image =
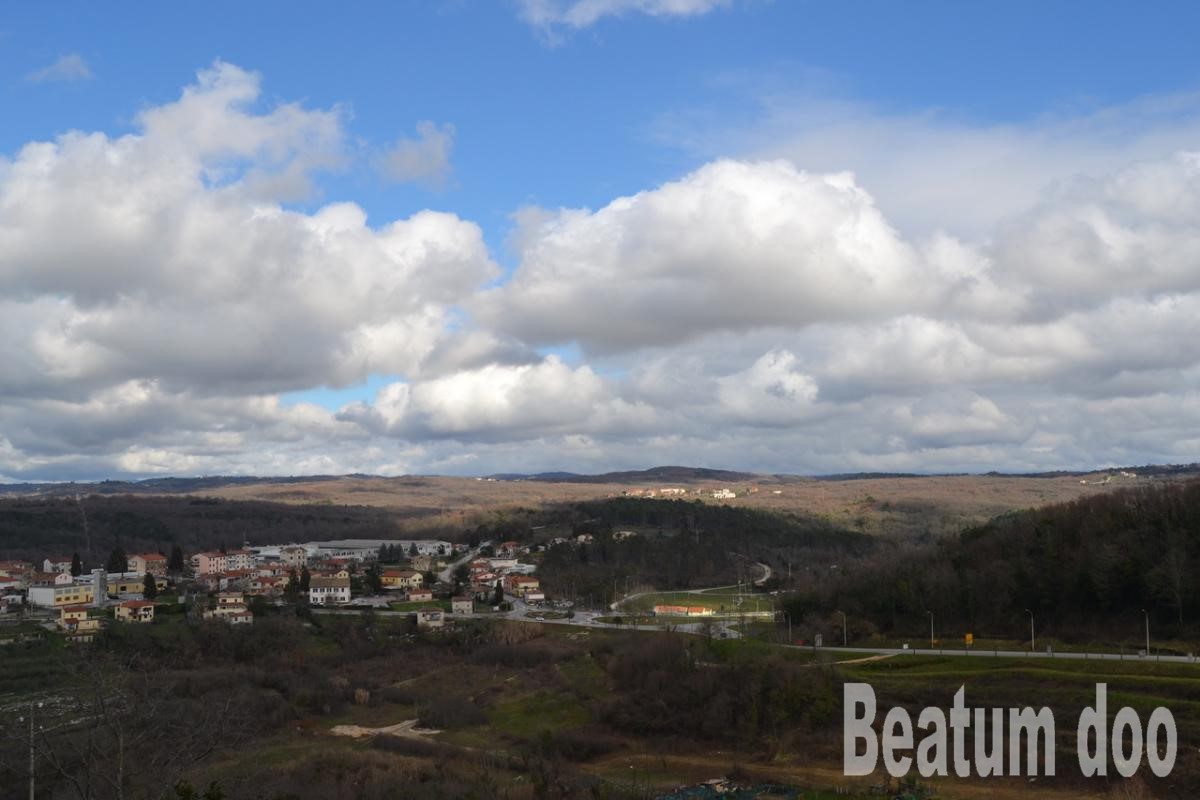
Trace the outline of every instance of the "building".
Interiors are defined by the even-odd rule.
[[[154,602],[143,600],[130,600],[118,604],[115,608],[115,619],[120,622],[135,623],[153,623],[155,610]]]
[[[409,589],[406,594],[406,602],[421,602],[432,601],[433,597],[432,591],[428,589]]]
[[[72,557],[54,556],[45,559],[43,563],[43,571],[49,573],[70,573],[73,561]]]
[[[100,630],[101,624],[100,619],[89,616],[89,607],[85,605],[73,605],[60,607],[59,627],[70,635],[91,635]]]
[[[279,553],[279,558],[282,563],[288,567],[299,569],[307,565],[308,557],[308,552],[305,547],[298,545],[291,545],[280,548]]]
[[[228,565],[226,555],[217,551],[211,551],[198,553],[192,556],[190,560],[191,567],[196,575],[208,575],[226,572]]]
[[[128,558],[128,565],[129,571],[144,575],[148,573],[160,577],[165,577],[167,572],[167,557],[157,553],[134,554]]]
[[[435,629],[444,627],[445,623],[445,613],[441,608],[433,607],[427,607],[418,610],[416,613],[416,619],[418,627],[424,629]]]
[[[0,579],[6,578],[21,581],[27,581],[34,572],[33,564],[27,562],[10,560],[8,561],[0,561]]]
[[[503,580],[504,590],[513,595],[524,596],[527,592],[539,590],[540,586],[539,580],[535,577],[524,575],[506,575]]]
[[[310,603],[314,605],[332,605],[349,603],[351,599],[350,582],[349,578],[336,578],[313,577],[310,581],[309,596]]]
[[[721,500],[726,499],[733,499],[737,496],[732,490],[725,488],[714,491],[711,495],[713,499],[717,499]]]
[[[421,572],[427,572],[432,570],[436,559],[433,555],[426,554],[424,555],[418,555],[411,558],[411,565],[414,570]]]
[[[423,587],[424,579],[422,573],[415,570],[386,570],[381,573],[381,585],[386,590],[399,590]]]
[[[469,596],[457,596],[451,599],[451,607],[452,613],[456,615],[461,614],[471,614],[474,610],[474,599]]]
[[[665,605],[654,605],[654,612],[656,615],[679,616],[711,616],[715,613],[712,608],[697,606]]]
[[[217,619],[227,624],[233,625],[253,623],[253,613],[246,608],[243,592],[220,592],[217,596],[216,608],[206,610],[203,614],[203,619]]]
[[[225,570],[249,570],[254,568],[256,564],[256,557],[251,551],[244,549],[230,550],[225,555]]]
[[[89,577],[88,582],[79,583],[72,581],[65,584],[55,584],[39,586],[32,586],[28,589],[27,598],[30,605],[45,608],[62,608],[68,606],[87,605],[95,602],[95,593]]]

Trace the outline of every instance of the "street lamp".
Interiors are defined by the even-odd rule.
[[[930,610],[926,612],[929,614],[930,624],[930,650],[934,649],[934,617],[933,612]]]
[[[1036,650],[1036,646],[1034,622],[1034,613],[1029,609],[1025,609],[1025,613],[1029,614],[1030,619],[1031,641],[1031,653]]]
[[[1142,611],[1145,619],[1145,653],[1148,658],[1150,655],[1150,633],[1148,612],[1143,607]]]
[[[845,648],[847,645],[847,620],[846,615],[844,611],[839,611],[842,617],[843,639],[843,647]]]

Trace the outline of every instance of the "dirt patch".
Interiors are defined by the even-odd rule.
[[[355,738],[371,737],[381,735],[415,738],[420,738],[440,733],[439,730],[416,727],[418,721],[414,719],[405,721],[389,726],[372,728],[355,725],[337,725],[329,731],[334,735]]]

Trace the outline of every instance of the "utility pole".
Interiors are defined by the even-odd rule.
[[[930,648],[932,651],[935,647],[934,642],[934,616],[932,610],[927,611],[930,621]]]
[[[843,647],[847,647],[847,619],[846,615],[844,611],[839,611],[842,617],[843,639]]]
[[[31,700],[29,714],[29,800],[35,800],[36,786],[36,767],[35,734],[35,708],[39,708],[43,707],[43,703],[39,702],[35,704]]]
[[[1030,619],[1031,641],[1031,652],[1036,651],[1034,620],[1034,613],[1028,608],[1024,610],[1029,614]]]
[[[1148,612],[1144,609],[1142,609],[1145,619],[1145,653],[1148,658],[1150,655],[1150,633]]]

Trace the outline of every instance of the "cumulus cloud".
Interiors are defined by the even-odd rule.
[[[412,439],[440,437],[474,440],[519,439],[566,433],[594,432],[602,430],[632,433],[650,416],[650,409],[631,404],[615,396],[611,388],[587,366],[572,368],[553,355],[538,363],[512,366],[490,365],[412,384],[396,383],[384,388],[372,405],[360,404],[343,409],[338,418],[358,422],[371,430]]]
[[[413,138],[399,138],[378,160],[379,171],[389,180],[399,182],[418,182],[434,188],[442,188],[452,172],[451,158],[456,128],[450,124],[438,125],[429,121],[422,121],[417,124],[417,136]]]
[[[445,212],[420,211],[400,220],[374,221],[354,202],[315,203],[323,172],[346,164],[347,119],[341,109],[264,103],[259,75],[217,61],[172,101],[143,109],[126,135],[76,131],[23,146],[0,167],[0,479],[189,473],[440,472],[626,468],[666,462],[784,471],[1042,469],[1194,459],[1200,405],[1200,155],[1174,147],[1085,175],[1063,175],[1031,196],[1017,193],[990,209],[984,235],[963,224],[932,232],[893,211],[871,183],[879,170],[803,169],[790,159],[715,159],[678,178],[590,209],[525,208],[515,214],[514,269],[502,278],[476,224]],[[394,177],[430,181],[448,170],[453,128],[423,124]],[[333,410],[287,399],[293,391],[360,384],[370,376],[389,376],[375,398]]]
[[[797,328],[820,322],[870,319],[966,303],[981,312],[1012,300],[995,292],[979,258],[968,250],[932,242],[928,252],[900,237],[849,173],[818,175],[799,171],[786,162],[719,161],[660,188],[615,200],[599,211],[526,212],[515,240],[521,262],[511,281],[482,298],[474,309],[481,319],[524,340],[545,343],[574,341],[599,352],[678,342],[714,331],[778,327]]]
[[[69,53],[61,56],[53,63],[30,73],[26,77],[27,81],[33,83],[62,82],[73,82],[92,79],[94,76],[89,66],[82,56],[77,53]]]

